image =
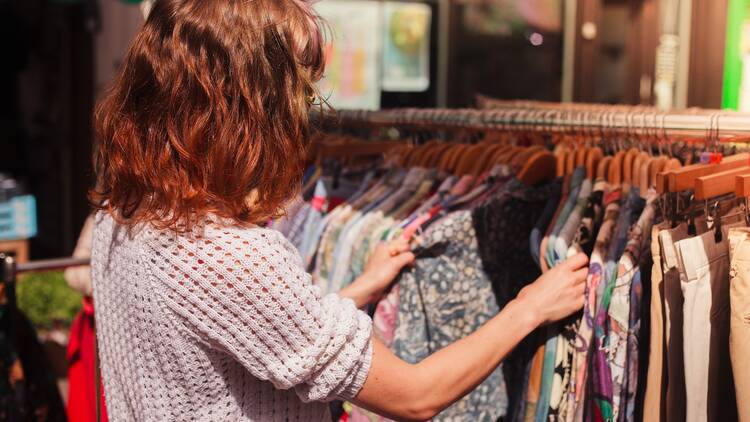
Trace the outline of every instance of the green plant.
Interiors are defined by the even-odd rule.
[[[81,294],[69,288],[61,272],[40,272],[21,276],[16,284],[17,303],[19,308],[31,321],[37,328],[48,329],[56,322],[69,326],[81,307]]]

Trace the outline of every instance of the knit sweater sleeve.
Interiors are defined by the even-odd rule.
[[[159,258],[168,260],[168,265],[153,265],[159,286],[164,286],[164,302],[181,326],[207,346],[224,352],[240,363],[256,378],[269,381],[278,389],[293,389],[302,401],[327,401],[337,398],[347,400],[355,397],[363,385],[370,367],[372,350],[370,318],[356,308],[351,300],[332,295],[323,297],[304,270],[298,253],[279,233],[264,229],[208,229],[203,238],[194,239],[177,236],[177,240],[161,240],[152,251]],[[159,259],[152,259],[152,263],[159,264]]]

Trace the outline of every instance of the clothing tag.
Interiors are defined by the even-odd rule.
[[[314,196],[311,202],[311,206],[317,211],[322,211],[324,208],[326,198],[321,196]]]

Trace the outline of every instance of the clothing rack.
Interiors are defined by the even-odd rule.
[[[679,111],[663,112],[650,107],[577,104],[560,104],[556,105],[531,103],[525,104],[521,102],[514,106],[492,109],[427,109],[405,108],[374,111],[366,110],[343,110],[333,113],[323,113],[324,120],[345,126],[388,127],[446,129],[503,130],[517,128],[554,132],[611,133],[646,134],[655,138],[680,135],[707,135],[715,137],[730,135],[750,135],[750,115],[723,110],[690,109]],[[321,112],[315,112],[315,117],[321,118]]]
[[[0,254],[0,259],[4,265],[2,267],[3,281],[10,280],[6,277],[12,276],[13,280],[19,274],[30,272],[41,271],[61,270],[72,267],[89,265],[91,259],[85,258],[59,258],[44,260],[33,261],[25,263],[16,263],[15,256]]]

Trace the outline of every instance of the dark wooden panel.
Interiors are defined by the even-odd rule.
[[[721,108],[724,56],[725,48],[727,0],[693,0],[692,23],[690,53],[688,107]]]
[[[595,84],[597,68],[601,45],[599,36],[589,40],[583,37],[581,29],[586,22],[592,22],[599,28],[602,21],[602,4],[601,0],[578,0],[575,34],[575,65],[574,88],[573,100],[579,102],[595,102]]]

